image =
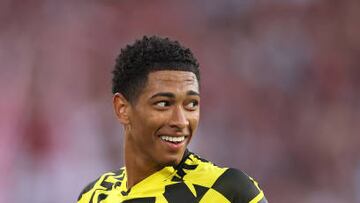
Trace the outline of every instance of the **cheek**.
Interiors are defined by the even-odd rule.
[[[196,113],[195,113],[190,116],[189,116],[188,120],[189,118],[189,124],[191,128],[191,129],[193,132],[194,133],[197,128],[197,127],[199,123],[199,112],[198,112]]]
[[[143,130],[150,131],[152,131],[147,133],[153,133],[162,126],[166,123],[166,115],[162,114],[164,113],[155,112],[154,113],[150,113],[146,115],[145,114],[141,122],[141,123],[146,129]]]

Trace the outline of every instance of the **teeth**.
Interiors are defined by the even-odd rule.
[[[177,137],[163,136],[159,137],[163,140],[173,142],[182,142],[185,138],[185,136]]]

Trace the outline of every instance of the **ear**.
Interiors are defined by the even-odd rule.
[[[129,124],[130,122],[129,118],[130,104],[128,100],[120,93],[115,93],[113,97],[113,107],[116,115],[119,121],[124,125]]]

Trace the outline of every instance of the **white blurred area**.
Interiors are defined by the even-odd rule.
[[[0,181],[0,203],[13,202],[59,203],[74,202],[84,186],[102,173],[123,166],[122,129],[112,112],[111,75],[115,58],[121,48],[146,34],[156,34],[176,39],[193,50],[201,65],[202,82],[201,125],[189,149],[220,165],[239,168],[256,178],[265,192],[269,202],[283,203],[287,202],[304,203],[360,202],[360,124],[360,25],[360,2],[356,0],[337,1],[333,0],[251,1],[238,1],[232,0],[199,2],[189,1],[126,1],[106,0],[72,1],[36,0],[32,1],[0,0]]]

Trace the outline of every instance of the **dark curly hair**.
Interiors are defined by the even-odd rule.
[[[148,75],[150,72],[162,70],[172,70],[193,72],[196,76],[199,83],[200,83],[200,78],[199,65],[191,50],[180,45],[178,41],[173,41],[168,38],[163,38],[156,36],[149,37],[145,36],[140,40],[136,40],[134,44],[126,46],[117,57],[115,67],[113,71],[112,87],[112,91],[114,94],[118,92],[122,94],[128,101],[135,102],[139,94],[146,84]]]

